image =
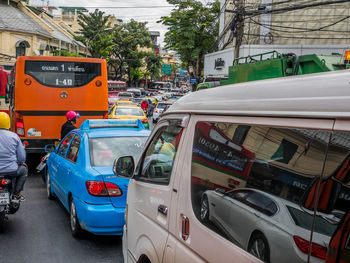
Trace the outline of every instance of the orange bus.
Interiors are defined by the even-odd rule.
[[[106,61],[101,59],[74,57],[54,57],[32,56],[21,56],[18,57],[11,77],[6,96],[10,104],[11,130],[17,133],[24,142],[28,145],[26,149],[28,153],[37,152],[42,152],[46,144],[58,144],[62,124],[66,121],[65,115],[67,111],[72,110],[77,112],[83,117],[79,119],[76,125],[78,128],[84,120],[90,118],[100,119],[108,116],[108,96],[107,73]]]

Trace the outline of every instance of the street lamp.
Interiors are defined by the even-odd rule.
[[[97,35],[103,31],[110,31],[114,29],[112,28],[104,28],[104,29],[97,31],[97,32],[93,38],[87,42],[86,46],[85,50],[86,48],[86,56],[87,58],[89,44],[97,37]]]

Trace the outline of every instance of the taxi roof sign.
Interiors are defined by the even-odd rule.
[[[141,121],[142,120],[137,119],[87,119],[81,124],[80,129],[84,130],[88,130],[98,128],[111,128],[116,127],[114,128],[121,127],[143,128],[145,128],[144,127]]]

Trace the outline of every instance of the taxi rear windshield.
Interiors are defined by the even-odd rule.
[[[115,115],[128,116],[144,116],[144,115],[141,109],[137,108],[117,108],[115,111]]]
[[[25,73],[31,76],[35,79],[41,84],[50,87],[63,87],[61,88],[78,87],[83,86],[89,83],[98,76],[101,76],[101,63],[78,62],[56,61],[31,61],[27,60],[29,61],[25,61]]]
[[[108,166],[112,166],[116,156],[130,155],[134,158],[137,163],[141,151],[148,137],[144,136],[133,137],[119,137],[99,138],[95,138],[89,139],[90,145],[90,156],[91,166],[95,167]]]

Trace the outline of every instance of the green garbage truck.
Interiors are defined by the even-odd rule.
[[[276,51],[273,51],[264,53],[238,58],[233,61],[233,65],[229,67],[228,78],[220,81],[220,86],[225,85],[251,81],[274,78],[289,76],[323,72],[346,69],[349,68],[350,52],[346,51],[345,56],[341,54],[323,55],[309,54],[311,55],[303,55],[299,56],[293,53],[285,54],[281,54]],[[197,90],[202,89],[206,87],[210,88],[214,86],[204,85],[204,82],[197,85]]]

